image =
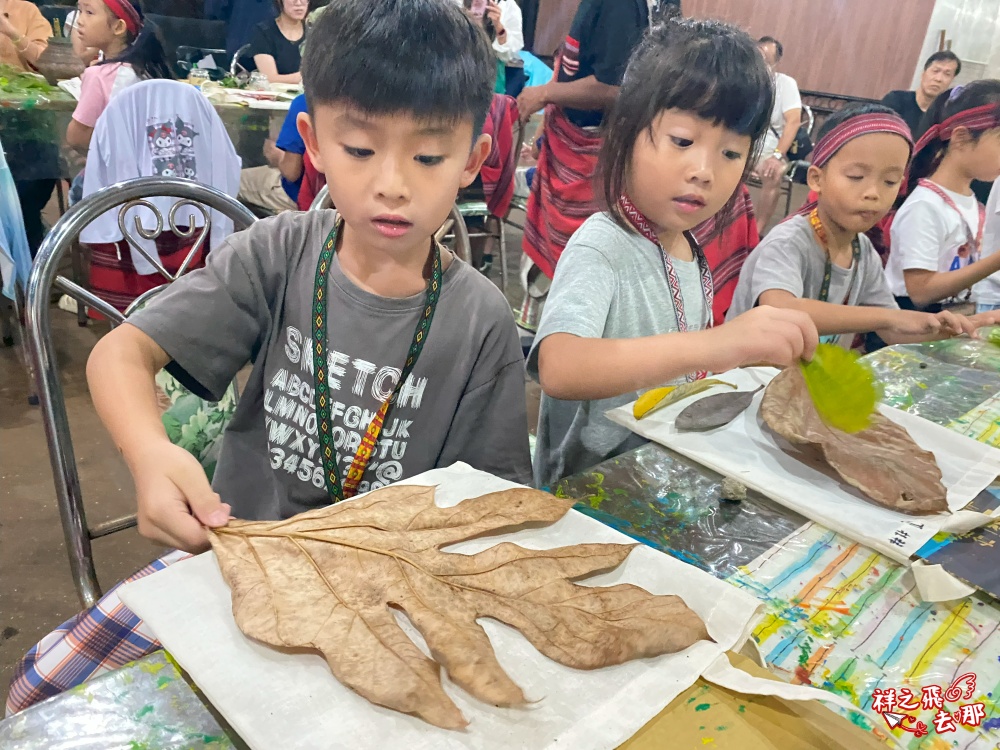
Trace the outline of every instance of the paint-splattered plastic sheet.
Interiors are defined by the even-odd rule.
[[[602,463],[593,469],[563,480],[554,490],[557,495],[577,500],[577,509],[631,537],[720,577],[725,577],[764,553],[805,523],[804,518],[755,492],[749,492],[747,499],[738,503],[722,497],[722,476],[658,444],[651,444]]]
[[[931,348],[931,343],[918,346],[898,346],[886,348],[867,356],[865,360],[874,371],[884,388],[883,403],[943,426],[949,426],[952,421],[977,408],[1000,391],[1000,370],[987,370],[956,363],[941,361],[935,356],[950,350]],[[975,347],[991,358],[993,348],[1000,354],[1000,347],[967,340],[954,340],[962,343],[967,349]],[[942,344],[953,342],[932,342]]]
[[[230,750],[234,745],[163,651],[159,651],[122,669],[107,673],[75,689],[19,713],[0,724],[0,748],[7,750],[51,750],[55,748],[71,748],[75,750],[107,750],[111,748],[126,748],[130,750]]]
[[[983,703],[984,717],[977,728],[956,723],[955,730],[939,733],[932,724],[937,711],[919,709],[908,712],[926,723],[930,732],[922,739],[898,729],[894,733],[908,750],[975,750],[1000,747],[1000,608],[992,601],[978,595],[948,604],[920,602],[910,571],[867,548],[812,523],[795,532],[774,549],[728,578],[729,582],[747,589],[764,602],[766,614],[753,634],[771,670],[788,681],[816,685],[843,696],[864,709],[871,710],[875,690],[909,690],[918,702],[922,701],[925,688],[939,687],[943,693],[961,675],[974,674],[977,687],[970,699],[944,703],[943,710],[956,716],[961,704]],[[865,727],[865,720],[855,715],[849,718]]]

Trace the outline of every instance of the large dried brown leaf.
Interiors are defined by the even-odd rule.
[[[911,514],[931,514],[948,510],[946,489],[942,483],[942,475],[933,454],[919,447],[905,429],[878,412],[873,415],[871,427],[857,433],[849,434],[828,426],[821,420],[814,406],[799,368],[792,367],[785,370],[773,379],[766,389],[761,404],[761,415],[769,428],[789,442],[810,452],[832,467],[847,483],[857,488],[875,503],[891,509]]]
[[[679,651],[709,636],[701,619],[677,596],[657,596],[630,584],[592,589],[569,582],[616,568],[636,545],[583,544],[549,550],[530,550],[505,542],[473,555],[440,552],[441,547],[486,534],[557,522],[573,504],[535,490],[514,489],[468,500],[448,509],[435,506],[433,487],[400,485],[383,489],[353,501],[307,512],[282,522],[233,522],[211,534],[212,544],[232,593],[235,621],[246,635],[278,647],[306,647],[322,652],[337,679],[374,703],[415,715],[443,728],[462,728],[467,722],[440,685],[440,666],[446,669],[452,681],[485,703],[508,706],[526,703],[524,694],[500,666],[478,617],[491,617],[518,629],[543,654],[565,665],[586,670]],[[403,610],[423,636],[434,659],[428,659],[397,624],[393,608]]]

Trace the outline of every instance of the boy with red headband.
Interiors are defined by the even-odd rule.
[[[891,209],[904,178],[912,149],[909,127],[892,111],[880,105],[867,105],[838,112],[825,123],[806,179],[816,198],[769,233],[744,264],[729,314],[729,319],[763,304],[808,312],[823,339],[849,348],[856,334],[876,331],[888,343],[904,343],[970,332],[974,329],[966,318],[945,311],[934,314],[900,310],[891,294],[878,254],[865,234]]]

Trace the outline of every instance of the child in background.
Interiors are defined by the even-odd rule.
[[[68,126],[66,138],[69,145],[85,153],[88,149],[95,125],[112,97],[122,89],[140,80],[156,78],[173,78],[161,44],[154,31],[146,27],[141,9],[129,0],[79,0],[79,10],[73,32],[80,46],[97,50],[104,54],[104,60],[87,68],[81,76],[82,86],[79,101]]]
[[[182,277],[148,306],[98,341],[87,367],[96,408],[128,463],[137,487],[139,531],[163,544],[194,551],[208,547],[205,526],[224,526],[230,517],[280,519],[459,460],[519,483],[530,479],[522,353],[509,306],[495,285],[432,240],[463,186],[470,184],[489,151],[490,139],[480,135],[491,100],[495,70],[489,42],[453,0],[337,0],[317,22],[302,70],[309,111],[298,122],[311,159],[331,176],[330,192],[339,212],[288,213],[258,222],[209,254],[207,266]],[[7,703],[11,712],[84,681],[97,669],[114,669],[158,647],[152,633],[111,594],[30,652],[17,669]],[[165,365],[198,394],[219,396],[246,363],[254,365],[225,436],[212,487],[194,456],[167,441],[154,394],[154,374]],[[319,451],[320,433],[329,435],[336,451],[330,462]],[[178,559],[176,553],[141,572],[146,574]],[[316,397],[318,381],[328,383],[327,398]],[[376,443],[370,453],[361,444],[362,436]]]
[[[900,308],[933,311],[968,299],[970,287],[1000,270],[1000,254],[993,254],[978,262],[984,230],[984,211],[970,188],[973,180],[992,181],[1000,177],[1000,80],[982,80],[958,87],[939,96],[925,115],[924,123],[932,123],[916,144],[908,182],[908,194],[891,225],[891,248],[886,269],[892,291]],[[995,297],[984,290],[983,302],[1000,302],[1000,294]]]
[[[773,229],[753,252],[743,268],[729,315],[735,317],[760,304],[800,310],[809,314],[823,338],[850,348],[855,334],[875,331],[886,343],[904,343],[974,331],[967,318],[944,311],[936,314],[899,310],[891,292],[878,255],[865,233],[883,218],[895,202],[910,160],[912,142],[907,124],[891,110],[880,105],[865,105],[835,113],[824,124],[806,177],[815,198],[796,214]]]
[[[588,219],[572,237],[558,266],[527,367],[543,388],[534,470],[537,485],[543,486],[641,444],[641,439],[609,421],[603,412],[634,400],[641,390],[761,361],[786,365],[811,356],[818,336],[807,314],[761,307],[721,327],[712,329],[713,289],[708,262],[689,231],[737,200],[753,154],[767,131],[773,92],[770,74],[751,37],[733,27],[713,21],[674,22],[652,30],[634,52],[608,125],[599,167],[607,210]]]

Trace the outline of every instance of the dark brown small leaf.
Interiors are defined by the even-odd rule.
[[[675,425],[678,431],[703,431],[723,426],[729,423],[750,406],[755,395],[761,388],[751,391],[728,392],[711,395],[701,399],[685,408],[676,418]]]

